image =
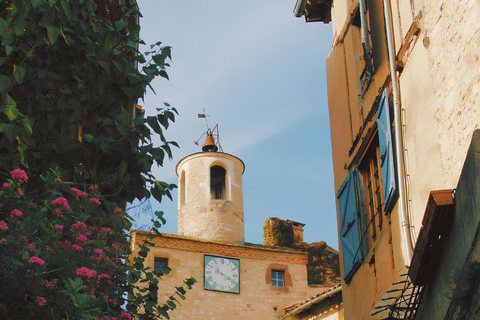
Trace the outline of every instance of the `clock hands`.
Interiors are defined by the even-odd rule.
[[[216,271],[214,272],[219,273],[225,278],[225,279],[230,281],[231,279],[231,278],[223,274],[218,267],[216,267]]]

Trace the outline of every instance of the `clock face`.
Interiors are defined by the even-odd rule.
[[[237,259],[228,258],[205,255],[204,268],[204,289],[235,293],[239,293],[239,260]]]

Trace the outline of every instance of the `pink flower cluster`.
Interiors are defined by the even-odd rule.
[[[66,199],[62,197],[59,197],[52,201],[52,205],[57,206],[63,207],[65,210],[70,211],[71,211],[71,209],[69,205],[67,200]]]
[[[122,249],[117,243],[113,243],[112,246],[113,249],[120,252],[122,251]]]
[[[35,302],[40,306],[42,306],[46,303],[46,299],[43,297],[38,296],[35,298]]]
[[[9,183],[3,183],[3,187],[6,188],[8,188],[12,185]]]
[[[30,258],[28,262],[32,264],[37,263],[35,264],[44,265],[44,261],[40,258],[35,256],[34,256],[30,257]]]
[[[102,253],[103,255],[102,249],[100,249],[96,248],[95,250],[94,248],[94,252],[95,256],[92,256],[92,259],[97,261],[101,261],[102,259]]]
[[[87,244],[90,243],[90,240],[85,236],[81,234],[80,235],[76,237],[76,241],[79,243],[83,244]]]
[[[120,319],[131,320],[131,315],[129,313],[125,312],[124,312],[120,315]]]
[[[76,197],[77,202],[80,198],[80,197],[85,198],[89,195],[87,193],[80,190],[76,188],[72,187],[70,189]]]
[[[45,280],[41,283],[43,284],[47,287],[46,288],[52,289],[56,288],[58,280],[59,279],[54,279],[53,281],[49,281]]]
[[[132,319],[130,314],[126,312],[122,312],[124,313],[120,314],[119,318],[115,317],[111,317],[105,316],[101,318],[96,317],[95,320],[130,320]],[[110,298],[109,300],[111,300]],[[116,302],[115,303],[116,305]]]
[[[4,220],[1,220],[0,223],[0,230],[4,231],[8,230],[8,227]]]
[[[22,216],[22,212],[19,210],[17,209],[15,209],[11,211],[10,217],[13,218],[16,216],[18,217]]]
[[[115,208],[114,209],[114,213],[121,213],[122,211],[122,209],[118,207],[117,207]]]
[[[57,223],[54,227],[57,235],[61,235],[63,228],[63,226],[58,224]]]
[[[77,222],[76,223],[72,225],[72,233],[75,230],[82,230],[86,228],[87,227],[85,223],[79,221]]]
[[[80,245],[76,244],[74,244],[71,246],[72,250],[78,251],[82,251],[83,249]]]
[[[102,274],[98,276],[97,277],[97,278],[99,281],[103,279],[108,280],[106,281],[110,281],[110,276],[108,274],[104,273],[105,274]]]
[[[80,277],[84,277],[89,278],[96,277],[97,274],[96,271],[89,269],[85,267],[82,267],[76,270],[76,275]]]
[[[101,201],[100,203],[99,199],[95,198],[90,198],[90,202],[94,203],[98,206],[101,205]]]
[[[10,174],[13,180],[17,180],[19,184],[21,184],[28,181],[28,177],[24,170],[18,169],[16,169],[12,171],[11,170]]]
[[[36,244],[38,243],[34,242],[32,243],[31,243],[26,247],[28,248],[25,248],[31,252],[36,252]]]

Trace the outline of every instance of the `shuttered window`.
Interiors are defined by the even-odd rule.
[[[363,97],[371,82],[373,75],[373,65],[371,47],[370,24],[369,16],[368,11],[368,1],[364,0],[358,0],[359,2],[360,19],[361,25],[361,38],[363,53],[363,69],[360,77],[361,85],[361,96]]]
[[[340,238],[342,245],[342,253],[344,272],[344,279],[346,283],[349,283],[353,275],[360,265],[362,261],[362,257],[360,249],[360,237],[356,196],[355,187],[355,176],[353,171],[350,171],[346,179],[337,194],[341,228],[340,233]]]
[[[382,172],[383,184],[384,212],[387,213],[391,208],[394,202],[394,194],[396,189],[395,176],[394,162],[391,126],[387,90],[385,89],[382,95],[377,115],[378,134],[380,154],[380,164]]]

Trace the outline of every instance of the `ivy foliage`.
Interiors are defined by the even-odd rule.
[[[293,225],[288,222],[275,217],[270,217],[267,221],[264,226],[264,241],[265,245],[269,246],[284,247],[294,247],[294,238]]]
[[[98,184],[108,199],[119,204],[153,195],[159,202],[164,195],[171,197],[170,192],[175,186],[157,180],[150,172],[154,163],[161,166],[165,157],[172,157],[171,146],[178,146],[175,142],[166,140],[164,131],[175,118],[176,110],[167,104],[158,108],[158,115],[135,119],[136,102],[143,98],[147,88],[155,77],[169,78],[166,70],[171,54],[171,48],[157,43],[151,46],[152,51],[143,54],[137,49],[145,43],[139,39],[139,11],[135,0],[116,1],[112,0],[0,0],[0,171],[7,173],[16,168],[25,169],[29,176],[34,177],[49,169],[58,167],[67,180],[92,184]],[[161,140],[161,146],[153,146],[151,134],[157,134]]]

